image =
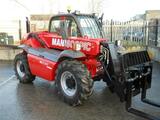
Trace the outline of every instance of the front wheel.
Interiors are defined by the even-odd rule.
[[[14,62],[14,68],[15,74],[21,83],[31,83],[35,78],[35,76],[31,74],[28,63],[27,59],[27,55],[23,53],[19,53],[21,54],[17,54],[15,57]]]
[[[79,105],[91,95],[93,86],[93,80],[92,80],[88,70],[87,69],[84,64],[81,63],[75,60],[66,60],[60,63],[56,72],[56,85],[58,92],[65,102],[73,106]]]

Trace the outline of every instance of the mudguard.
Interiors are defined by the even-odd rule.
[[[66,50],[62,51],[53,49],[37,48],[33,48],[29,46],[25,45],[21,45],[18,47],[24,50],[24,51],[28,53],[36,56],[41,57],[45,59],[47,59],[54,62],[57,62],[65,58],[70,58],[75,59],[82,58],[86,57],[86,55],[80,51]]]
[[[75,59],[82,58],[86,57],[86,55],[80,51],[66,50],[63,51],[63,53],[62,51],[58,57],[58,61],[64,58],[70,58]]]

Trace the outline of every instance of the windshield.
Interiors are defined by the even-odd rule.
[[[79,23],[80,23],[83,36],[85,36],[85,35],[92,38],[102,38],[102,33],[101,35],[100,27],[99,27],[97,22],[96,22],[95,18],[88,16],[78,16]]]

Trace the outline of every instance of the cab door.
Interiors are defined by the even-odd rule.
[[[81,33],[80,32],[80,28],[79,30],[78,24],[73,17],[69,16],[67,17],[66,18],[65,22],[66,26],[65,24],[67,35],[67,36],[69,39],[72,38],[77,38],[82,37]]]
[[[44,36],[43,36],[45,41],[50,48],[60,48],[57,46],[53,45],[53,39],[54,39],[58,40],[57,39],[61,40],[62,39],[67,38],[67,33],[66,35],[67,28],[65,22],[65,17],[56,16],[52,18],[51,17],[49,28],[48,34]]]

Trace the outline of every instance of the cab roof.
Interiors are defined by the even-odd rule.
[[[82,16],[95,17],[95,13],[91,14],[87,14],[72,12],[74,13],[62,13],[52,16],[51,18],[55,17],[68,16],[76,17],[77,16]]]

